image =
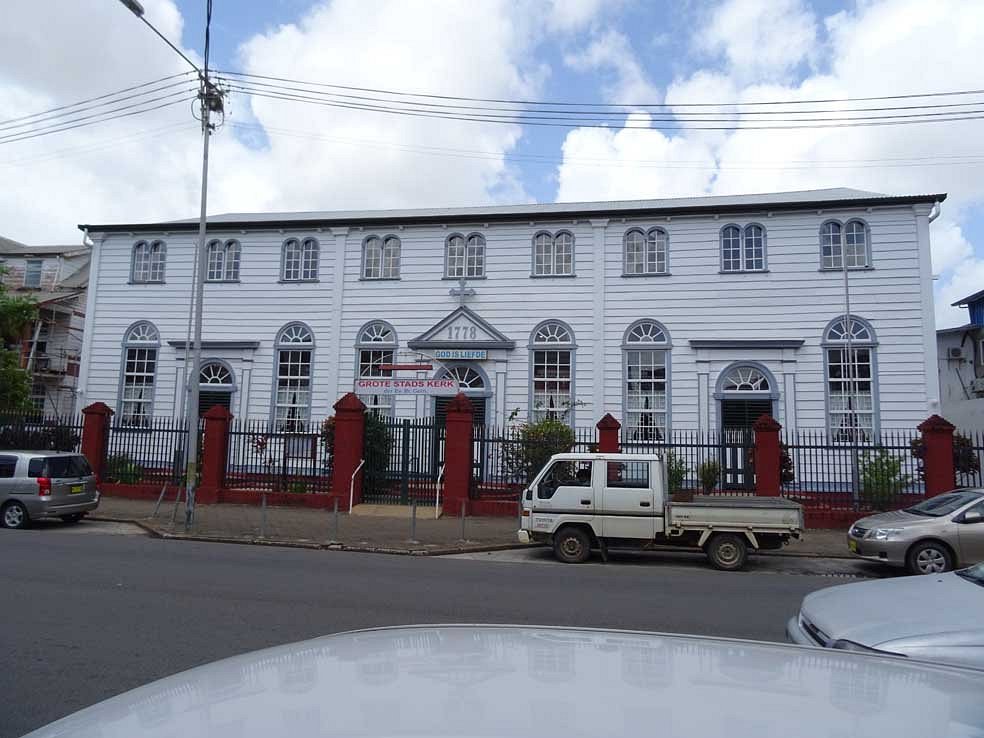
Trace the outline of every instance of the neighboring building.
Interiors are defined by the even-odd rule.
[[[553,416],[582,427],[611,412],[637,440],[661,437],[670,429],[746,428],[762,413],[771,412],[786,428],[831,428],[837,439],[853,438],[852,429],[915,427],[939,401],[928,226],[946,195],[889,196],[845,188],[746,196],[417,210],[234,214],[209,218],[200,410],[221,401],[237,416],[268,418],[279,428],[295,428],[332,414],[332,405],[360,376],[389,377],[385,365],[433,356],[434,370],[419,377],[454,375],[488,424]],[[197,221],[86,226],[95,241],[79,403],[107,402],[125,423],[141,424],[146,416],[175,414],[184,390],[185,347]],[[377,411],[403,417],[441,415],[448,398],[366,396],[362,399]],[[848,266],[852,320],[845,326],[844,260]]]
[[[955,302],[952,306],[968,308],[970,321],[962,326],[937,331],[941,414],[960,429],[984,432],[984,289]]]
[[[73,412],[79,369],[90,254],[90,248],[83,246],[28,246],[0,236],[0,262],[7,272],[1,277],[10,294],[28,296],[38,304],[38,318],[24,332],[21,366],[32,374],[32,400],[36,409],[47,414],[65,414]]]

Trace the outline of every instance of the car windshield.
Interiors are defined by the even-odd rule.
[[[972,491],[954,492],[932,498],[904,510],[912,514],[933,517],[942,517],[955,511],[964,505],[979,498],[979,493]]]
[[[32,477],[67,478],[73,478],[91,475],[92,471],[85,457],[80,455],[68,456],[38,457],[30,460],[28,474]]]
[[[956,572],[958,575],[980,586],[984,587],[984,561],[968,568]]]

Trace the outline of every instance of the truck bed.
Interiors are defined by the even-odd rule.
[[[784,530],[801,529],[803,525],[802,507],[798,503],[779,497],[734,496],[720,495],[694,497],[692,502],[673,502],[668,505],[669,527],[686,528],[712,526],[710,527],[762,530]]]

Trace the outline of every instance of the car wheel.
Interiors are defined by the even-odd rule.
[[[565,563],[582,563],[589,558],[591,541],[589,536],[583,529],[575,527],[568,527],[560,530],[554,537],[554,552],[557,559]]]
[[[935,541],[928,541],[915,545],[908,553],[908,568],[911,573],[917,575],[943,573],[952,570],[954,566],[953,556],[949,549],[943,544]]]
[[[30,523],[30,518],[26,508],[20,502],[11,502],[4,506],[0,515],[0,521],[3,527],[14,529],[22,529],[28,527]]]
[[[71,525],[79,523],[84,517],[86,513],[76,513],[72,514],[59,516],[63,523]]]
[[[744,536],[732,533],[722,533],[713,535],[706,547],[706,553],[710,561],[715,568],[726,571],[733,571],[742,569],[747,561],[748,547]]]

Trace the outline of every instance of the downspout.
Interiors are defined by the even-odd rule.
[[[939,201],[935,201],[933,206],[928,216],[928,222],[931,223],[938,218],[941,213],[941,207]]]

